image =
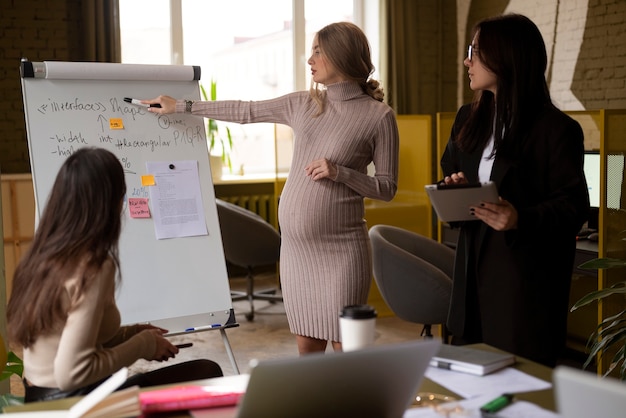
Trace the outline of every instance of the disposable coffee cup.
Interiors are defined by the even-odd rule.
[[[377,314],[376,310],[371,305],[350,305],[344,307],[340,314],[340,328],[342,343],[342,347],[343,351],[352,351],[364,348],[373,344],[375,333],[375,325]]]

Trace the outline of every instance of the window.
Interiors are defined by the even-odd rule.
[[[361,21],[363,7],[377,7],[376,2],[359,0],[119,0],[122,50],[122,62],[127,63],[200,65],[201,69],[201,84],[208,88],[211,78],[217,82],[217,99],[259,100],[278,96],[289,92],[309,88],[310,74],[306,63],[314,33],[326,24],[337,21]],[[233,173],[272,173],[286,162],[277,162],[274,146],[275,127],[271,124],[254,124],[248,125],[228,124],[235,143],[231,157],[233,161]],[[376,64],[378,33],[368,34]],[[378,16],[375,10],[369,15]]]

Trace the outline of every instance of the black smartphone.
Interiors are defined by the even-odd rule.
[[[180,349],[185,348],[191,347],[194,344],[192,343],[184,343],[180,344],[176,344],[176,347]]]

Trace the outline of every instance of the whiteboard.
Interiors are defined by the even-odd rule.
[[[139,106],[124,102],[125,97],[140,99],[152,98],[161,94],[193,100],[199,99],[199,67],[131,64],[53,62],[38,63],[23,61],[21,67],[23,97],[37,216],[41,215],[57,173],[65,159],[80,147],[91,146],[106,148],[117,155],[124,169],[127,187],[127,197],[149,198],[148,186],[142,185],[142,176],[147,175],[147,163],[186,160],[197,160],[203,209],[208,235],[156,240],[153,218],[131,218],[126,208],[123,217],[123,227],[119,246],[122,281],[116,297],[124,324],[148,322],[169,330],[170,334],[181,333],[190,328],[235,324],[210,169],[204,122],[202,118],[184,114],[156,115]]]

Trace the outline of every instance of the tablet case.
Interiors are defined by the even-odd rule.
[[[497,189],[495,183],[490,181],[485,183],[472,183],[457,185],[451,185],[431,184],[425,186],[426,191],[439,219],[444,222],[453,222],[473,220],[478,220],[470,213],[469,206],[479,206],[481,202],[491,202],[495,203],[499,202]]]

